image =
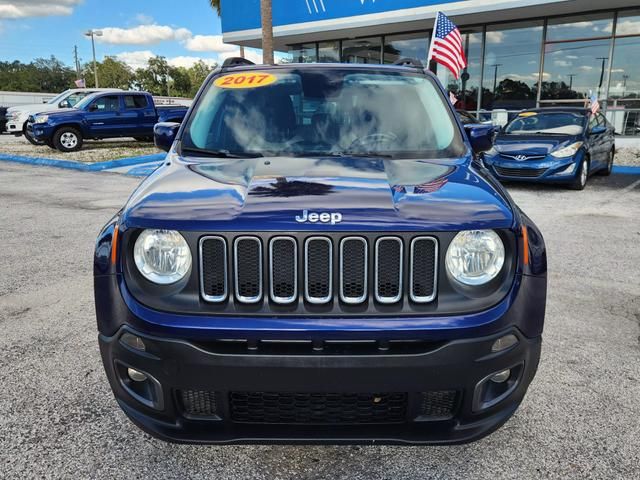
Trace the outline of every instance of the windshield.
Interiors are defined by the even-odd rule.
[[[92,102],[94,98],[98,95],[97,93],[93,93],[86,96],[76,103],[74,106],[77,109],[84,109],[88,104]]]
[[[431,78],[412,73],[343,69],[298,69],[292,68],[229,74],[218,77],[200,100],[185,130],[182,148],[222,155],[294,155],[298,156],[337,155],[390,156],[396,158],[454,158],[464,154],[465,146],[444,98]]]
[[[47,104],[48,104],[52,105],[57,104],[62,101],[63,98],[69,94],[70,90],[67,90],[48,101]]]
[[[508,134],[549,134],[578,135],[584,130],[586,119],[585,115],[579,113],[565,112],[523,112],[506,126],[504,132]]]

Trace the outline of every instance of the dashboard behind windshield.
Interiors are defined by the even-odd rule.
[[[186,127],[182,147],[203,151],[260,154],[265,156],[286,155],[356,154],[387,155],[397,158],[449,158],[464,155],[465,146],[450,109],[433,80],[423,75],[409,73],[344,69],[298,69],[292,68],[224,74],[214,80],[198,103]]]
[[[565,112],[523,112],[505,127],[504,132],[508,134],[550,134],[579,135],[584,130],[586,123],[585,115],[577,113]]]

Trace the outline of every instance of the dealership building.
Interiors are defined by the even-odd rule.
[[[483,119],[505,119],[505,113],[538,106],[566,105],[583,106],[592,93],[596,93],[607,117],[621,135],[640,135],[640,3],[627,0],[470,0],[463,1],[435,0],[272,0],[275,48],[281,61],[318,62],[392,63],[403,57],[416,58],[426,63],[435,16],[438,11],[445,13],[458,25],[463,37],[468,65],[458,81],[443,67],[437,65],[437,74],[442,83],[460,99],[456,107],[475,112]],[[261,44],[260,0],[222,0],[222,25],[224,42],[258,48]]]

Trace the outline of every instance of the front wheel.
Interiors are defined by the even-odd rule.
[[[606,176],[607,176],[611,175],[613,167],[614,162],[615,150],[616,149],[612,148],[607,157],[607,163],[605,168],[599,171],[599,175]]]
[[[54,146],[60,151],[66,153],[80,150],[82,148],[83,140],[82,134],[77,129],[70,127],[63,127],[58,129],[54,135],[53,142]]]
[[[568,187],[574,190],[583,190],[586,186],[588,178],[589,166],[589,162],[587,158],[584,158],[580,164],[579,169],[576,175],[576,177]]]

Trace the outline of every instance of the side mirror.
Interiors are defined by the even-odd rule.
[[[493,143],[493,136],[496,129],[493,125],[473,124],[469,124],[464,126],[466,132],[472,148],[476,154],[491,150]]]
[[[595,135],[602,134],[606,132],[606,128],[607,127],[598,125],[599,126],[595,126],[590,132],[590,134]]]
[[[154,127],[154,142],[157,148],[167,152],[170,150],[175,140],[181,124],[172,122],[162,122],[156,124]]]

